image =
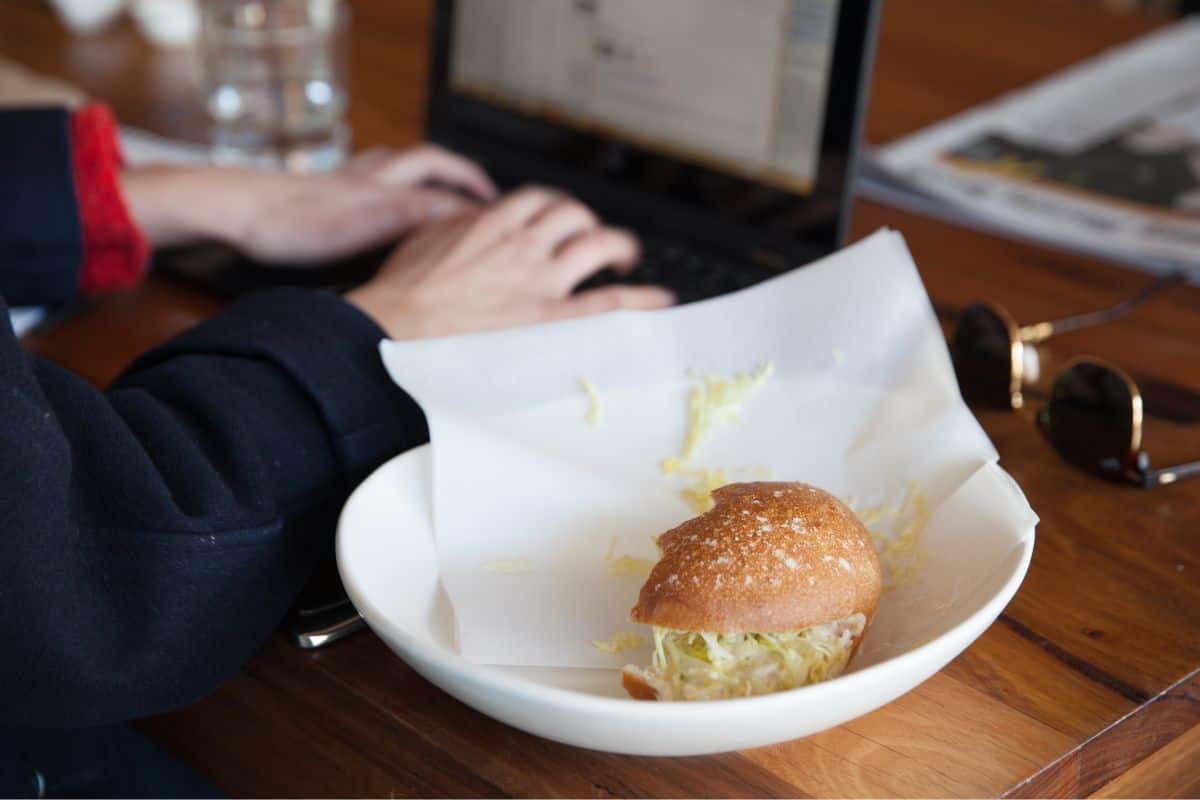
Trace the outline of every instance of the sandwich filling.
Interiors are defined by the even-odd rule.
[[[651,667],[637,672],[657,693],[659,700],[714,700],[765,694],[795,688],[835,677],[846,667],[856,642],[866,627],[866,617],[859,612],[842,619],[793,632],[723,634],[675,630],[654,626],[655,649]]]

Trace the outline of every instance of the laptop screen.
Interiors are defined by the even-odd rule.
[[[427,133],[431,139],[479,159],[504,184],[550,182],[578,195],[610,221],[765,263],[794,264],[830,252],[844,240],[852,172],[878,3],[868,0],[438,0]]]
[[[812,192],[820,155],[820,142],[839,0],[758,0],[741,3],[718,0],[459,0],[453,24],[449,78],[451,91],[549,121],[621,139],[653,151],[804,194]]]

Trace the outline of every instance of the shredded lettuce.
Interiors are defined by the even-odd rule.
[[[678,471],[690,481],[691,485],[681,490],[681,495],[692,507],[698,515],[711,509],[716,505],[712,497],[712,492],[730,482],[727,471],[723,469],[712,470],[704,468],[695,469],[682,469]]]
[[[730,377],[718,375],[697,375],[698,382],[690,393],[688,403],[688,430],[682,451],[678,456],[664,459],[662,463],[663,473],[669,475],[679,470],[693,459],[703,441],[707,439],[715,429],[728,424],[737,417],[738,413],[750,396],[760,388],[774,373],[774,362],[767,362],[759,365],[751,372]]]
[[[923,532],[930,518],[927,501],[917,484],[912,482],[903,501],[899,506],[880,506],[865,508],[856,508],[854,502],[847,502],[867,529],[879,558],[883,572],[883,587],[885,591],[906,584],[924,565],[926,558],[926,550],[922,543]]]
[[[580,383],[581,387],[585,393],[588,400],[588,407],[586,415],[586,421],[589,426],[593,428],[597,427],[602,416],[603,411],[603,407],[601,399],[597,389],[590,379],[586,377],[580,377]]]
[[[644,638],[634,633],[626,631],[614,633],[607,640],[592,640],[592,646],[596,649],[609,654],[619,654],[625,650],[634,649],[641,646]]]
[[[651,667],[640,673],[657,692],[660,700],[711,700],[765,694],[793,688],[835,677],[845,668],[856,640],[862,635],[866,622],[863,614],[854,614],[841,620],[795,632],[770,634],[764,633],[723,634],[674,630],[655,626],[653,630],[655,649]]]
[[[647,577],[653,568],[655,562],[650,560],[627,555],[616,556],[616,548],[620,538],[614,535],[610,540],[610,544],[605,557],[606,572],[610,575],[616,577],[628,576]]]

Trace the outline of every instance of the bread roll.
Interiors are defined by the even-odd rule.
[[[841,619],[860,612],[870,621],[876,611],[882,584],[880,564],[866,529],[851,510],[829,493],[804,483],[751,482],[726,485],[713,493],[715,508],[659,536],[658,542],[662,555],[642,589],[630,617],[635,622],[679,630],[722,633],[789,632]]]

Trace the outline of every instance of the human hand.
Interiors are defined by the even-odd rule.
[[[121,181],[133,216],[155,247],[204,238],[226,242],[252,258],[268,263],[309,264],[334,260],[395,239],[422,224],[456,214],[495,197],[495,187],[481,168],[464,158],[431,144],[398,153],[383,148],[365,152],[333,172],[310,175],[209,167],[160,167],[126,171]]]
[[[473,210],[420,229],[395,251],[374,279],[347,294],[345,298],[377,321],[393,339],[414,339],[483,331],[582,316],[617,309],[653,309],[671,305],[675,300],[667,290],[655,287],[611,286],[571,295],[575,286],[604,267],[632,268],[639,255],[637,240],[629,233],[602,225],[585,205],[556,191],[541,187],[526,187],[508,195],[488,209]]]

